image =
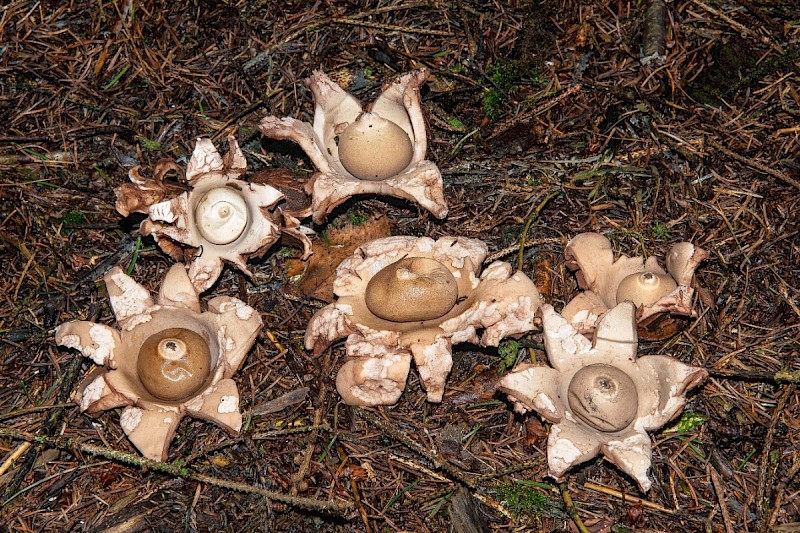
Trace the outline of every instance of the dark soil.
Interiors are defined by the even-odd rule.
[[[800,526],[800,398],[796,386],[800,369],[800,50],[800,8],[796,2],[680,0],[667,3],[666,63],[640,64],[646,2],[488,2],[475,0],[387,2],[193,2],[105,2],[9,0],[0,9],[0,455],[0,522],[10,531],[478,531],[482,530],[551,531],[797,531]],[[252,171],[282,167],[301,179],[313,168],[297,146],[263,139],[256,125],[267,114],[312,120],[313,100],[303,81],[317,68],[336,73],[366,102],[374,98],[384,80],[421,66],[433,72],[422,94],[430,127],[429,157],[442,169],[450,215],[440,222],[413,204],[382,198],[359,198],[340,207],[325,223],[332,226],[386,212],[393,235],[457,235],[484,239],[493,253],[526,241],[521,266],[557,310],[575,293],[575,279],[564,267],[563,246],[579,231],[606,234],[620,253],[663,256],[672,243],[689,239],[712,253],[696,275],[697,314],[676,337],[640,344],[640,354],[665,354],[708,369],[713,376],[692,395],[685,412],[701,416],[682,430],[653,433],[653,490],[642,495],[632,480],[599,458],[571,471],[562,486],[546,476],[546,429],[534,416],[515,416],[504,397],[490,390],[502,361],[497,349],[458,344],[443,404],[427,404],[414,370],[397,406],[359,411],[340,402],[333,383],[345,351],[340,343],[315,360],[303,347],[303,332],[319,302],[299,296],[285,265],[300,249],[278,247],[251,263],[252,281],[229,267],[204,299],[223,293],[243,298],[261,313],[266,328],[235,378],[241,392],[246,425],[237,439],[200,420],[185,417],[170,448],[169,467],[141,468],[128,462],[138,455],[119,427],[119,411],[88,417],[69,401],[91,361],[54,343],[53,328],[71,319],[114,323],[101,278],[115,264],[153,291],[172,260],[138,232],[139,216],[123,219],[116,211],[114,190],[137,164],[147,174],[162,157],[185,162],[198,136],[212,137],[221,149],[227,133],[238,137]],[[337,504],[343,510],[323,511],[265,498],[260,489]],[[264,403],[307,386],[309,392],[279,412],[256,414]],[[545,360],[538,331],[521,341],[540,362]],[[518,264],[514,250],[501,259]]]

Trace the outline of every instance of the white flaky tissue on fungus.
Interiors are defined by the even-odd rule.
[[[577,294],[562,310],[562,314],[577,330],[590,335],[601,315],[623,301],[632,301],[636,306],[636,316],[640,338],[655,339],[668,337],[677,332],[682,324],[675,317],[682,316],[692,316],[692,303],[694,290],[692,284],[695,268],[709,255],[706,251],[688,242],[680,242],[671,247],[666,260],[666,271],[661,267],[653,255],[644,262],[641,258],[622,255],[615,259],[611,243],[605,236],[595,233],[583,233],[574,237],[565,247],[565,256],[568,267],[576,271],[578,285],[584,291]]]
[[[345,346],[348,358],[337,376],[337,388],[345,403],[353,405],[388,405],[397,402],[404,389],[412,356],[430,402],[442,402],[446,379],[452,367],[452,343],[470,342],[496,346],[503,337],[521,335],[533,329],[534,315],[540,304],[539,294],[531,280],[521,272],[513,273],[510,264],[495,261],[481,272],[481,265],[487,254],[487,247],[482,241],[464,238],[446,237],[438,239],[398,236],[375,240],[361,246],[337,268],[334,290],[337,300],[315,314],[308,326],[305,338],[306,347],[318,355],[337,339],[346,336]],[[476,332],[480,329],[484,330],[480,339]]]
[[[255,340],[262,323],[258,313],[238,299],[223,296],[210,299],[207,312],[201,312],[198,293],[190,281],[185,266],[177,263],[166,274],[155,303],[148,291],[116,266],[105,275],[105,282],[119,329],[87,321],[68,322],[57,327],[55,338],[58,344],[77,349],[100,365],[88,374],[73,397],[83,411],[92,414],[125,406],[120,418],[123,430],[140,452],[148,458],[161,461],[166,460],[169,444],[182,417],[188,415],[215,423],[232,435],[238,434],[242,424],[242,415],[238,408],[239,391],[231,377],[238,368]],[[227,340],[224,344],[217,341],[221,336]]]
[[[667,356],[648,356],[637,358],[637,339],[634,304],[630,302],[623,302],[601,316],[594,334],[593,343],[577,331],[549,305],[542,305],[544,345],[552,368],[527,364],[520,365],[499,381],[500,390],[506,393],[518,412],[535,411],[552,424],[548,440],[547,451],[549,474],[558,479],[569,469],[600,454],[636,480],[642,490],[647,492],[653,483],[647,475],[651,465],[651,442],[647,431],[658,429],[681,412],[686,402],[686,393],[704,381],[708,374],[704,369],[687,365]]]
[[[312,196],[313,222],[320,223],[338,205],[355,195],[364,194],[388,195],[416,202],[439,218],[445,218],[448,210],[444,197],[441,173],[434,163],[426,159],[427,136],[421,103],[420,88],[428,76],[428,71],[424,69],[407,73],[386,84],[377,100],[365,111],[358,100],[335,83],[323,71],[315,71],[307,82],[316,102],[313,125],[290,117],[282,118],[268,116],[261,121],[260,129],[266,136],[277,139],[290,139],[301,146],[318,171],[306,185],[306,192]]]
[[[241,179],[246,171],[246,160],[234,136],[229,136],[229,151],[223,158],[209,139],[199,138],[185,173],[189,190],[167,200],[161,200],[167,194],[161,185],[166,166],[162,161],[156,170],[156,180],[145,180],[136,172],[130,172],[133,183],[117,188],[117,208],[123,216],[132,211],[145,212],[149,217],[142,222],[140,229],[143,235],[153,235],[161,248],[178,261],[188,261],[190,279],[199,292],[206,290],[218,279],[226,260],[250,276],[245,263],[249,257],[261,255],[279,238],[281,230],[300,240],[304,247],[306,257],[310,254],[311,244],[300,224],[299,220],[275,207],[283,198],[283,193],[269,185],[249,183]],[[178,168],[173,164],[169,169]],[[191,249],[186,251],[181,245]]]

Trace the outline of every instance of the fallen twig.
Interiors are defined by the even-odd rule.
[[[35,256],[28,248],[25,243],[17,239],[0,229],[0,241],[7,243],[15,248],[28,260],[32,260]],[[33,265],[36,270],[46,283],[47,275],[38,262],[34,262]]]
[[[769,521],[765,523],[765,527],[764,531],[774,531],[773,527],[778,517],[783,501],[785,489],[793,479],[800,471],[800,458],[795,457],[794,463],[786,475],[781,478],[775,489],[773,498],[774,502],[772,511],[770,515]]]
[[[738,154],[726,148],[715,141],[710,139],[705,142],[716,150],[731,158],[736,160],[750,167],[777,178],[799,189],[800,189],[800,182],[788,176],[783,173],[768,167],[756,161]]]
[[[575,524],[578,530],[582,533],[589,533],[589,531],[583,523],[577,510],[569,493],[567,483],[560,483],[559,489],[568,514]]]
[[[415,28],[390,24],[377,23],[347,18],[337,18],[330,19],[330,22],[335,24],[359,26],[388,31],[394,31],[404,33],[409,33],[447,37],[454,37],[455,33],[425,28]]]
[[[737,22],[724,13],[715,9],[699,0],[692,0],[692,3],[725,22],[741,34],[746,35],[758,40],[767,45],[768,45],[781,54],[783,51],[782,47],[774,43],[766,36],[760,35],[749,28]]]
[[[707,466],[707,470],[711,478],[712,484],[717,497],[726,531],[726,533],[732,533],[735,531],[731,520],[730,513],[727,506],[724,486],[719,474],[713,466],[709,463]]]
[[[526,461],[513,465],[509,467],[484,474],[483,474],[478,478],[482,481],[495,479],[501,477],[533,468],[540,465],[542,461]]]
[[[756,507],[758,515],[764,525],[768,524],[767,510],[765,506],[767,499],[770,495],[767,492],[767,483],[773,479],[773,476],[768,473],[774,469],[770,465],[770,455],[776,426],[784,413],[784,409],[788,400],[793,394],[796,386],[792,384],[784,390],[773,412],[764,442],[764,446],[761,452],[761,459],[759,465],[759,471],[758,484],[756,494]]]
[[[330,425],[325,424],[319,425],[310,425],[291,428],[271,430],[266,432],[252,434],[250,438],[254,440],[264,440],[282,437],[289,435],[307,433],[319,430],[324,431],[331,431]]]
[[[642,54],[641,63],[646,65],[651,63],[658,65],[662,64],[666,58],[666,7],[665,0],[650,0],[647,5],[645,15],[644,28],[644,32],[642,40]]]
[[[635,496],[626,494],[618,490],[590,482],[586,482],[583,484],[584,488],[598,492],[629,502],[638,503],[645,507],[661,512],[669,514],[675,514],[675,511],[645,499]]]
[[[167,463],[151,460],[131,453],[115,450],[105,447],[82,443],[70,438],[60,437],[49,437],[30,433],[9,428],[0,428],[0,436],[21,440],[67,451],[79,450],[85,453],[122,463],[188,480],[212,485],[237,491],[259,495],[267,499],[308,510],[339,514],[352,509],[352,503],[344,501],[326,501],[310,498],[294,496],[264,489],[244,483],[201,474],[183,466],[181,461]]]
[[[748,371],[743,371],[707,368],[708,373],[712,377],[735,380],[750,381],[770,383],[800,383],[800,370],[782,370],[777,372],[761,371],[754,370]]]
[[[489,264],[501,258],[511,254],[519,252],[522,244],[522,248],[528,248],[539,245],[546,244],[559,244],[563,242],[563,239],[557,238],[542,238],[544,239],[527,240],[523,243],[518,243],[500,250],[490,255],[485,259],[484,263]]]
[[[361,500],[360,494],[358,490],[357,483],[355,478],[351,477],[350,482],[353,495],[356,502],[356,506],[363,523],[364,523],[366,533],[371,533],[371,528],[369,522],[368,515]]]
[[[7,458],[0,467],[0,476],[2,476],[11,466],[30,446],[30,442],[25,441],[16,448]]]
[[[451,476],[458,481],[471,489],[475,489],[476,485],[474,480],[467,474],[450,463],[441,458],[435,451],[428,450],[424,447],[403,433],[389,426],[377,417],[370,413],[361,409],[354,410],[358,416],[367,422],[379,428],[391,437],[407,447],[416,453],[429,460],[438,468]]]
[[[99,126],[82,127],[70,130],[57,137],[46,135],[16,136],[0,136],[0,144],[40,143],[57,144],[65,142],[106,135],[119,135],[129,142],[133,142],[133,131],[128,127],[113,125],[103,125]]]
[[[555,191],[551,191],[538,205],[527,221],[521,234],[520,238],[517,269],[522,272],[523,264],[525,243],[528,231],[533,223],[538,217],[540,213],[548,202],[561,194],[561,190],[557,190]]]
[[[583,87],[583,83],[581,82],[570,86],[566,90],[531,109],[508,119],[497,124],[490,135],[485,139],[489,141],[501,135],[518,124],[526,121],[542,113],[559,103],[566,98],[580,91]]]
[[[58,409],[77,405],[74,403],[70,402],[68,403],[60,403],[49,405],[44,405],[20,409],[18,410],[0,414],[0,421],[8,420],[9,419],[51,409]]]

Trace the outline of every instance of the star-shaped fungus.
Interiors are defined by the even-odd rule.
[[[318,355],[337,339],[347,335],[345,345],[348,359],[337,374],[337,388],[345,403],[353,405],[388,405],[397,402],[404,389],[412,355],[430,402],[441,402],[447,377],[452,367],[452,343],[470,342],[496,346],[503,337],[523,334],[533,328],[534,315],[540,304],[539,294],[533,282],[521,272],[513,273],[509,263],[495,262],[479,272],[488,249],[483,242],[474,239],[445,237],[435,241],[427,237],[397,236],[374,240],[363,245],[339,265],[333,287],[338,301],[318,311],[309,323],[305,338],[306,347]],[[476,329],[484,329],[483,335],[478,339]]]
[[[385,85],[382,93],[366,112],[355,97],[345,91],[321,71],[315,71],[307,81],[315,101],[314,125],[290,117],[282,118],[268,116],[261,121],[260,129],[266,136],[277,139],[289,139],[299,144],[319,171],[306,184],[307,193],[312,195],[313,222],[320,223],[338,205],[355,195],[364,194],[388,195],[416,202],[439,218],[445,218],[448,209],[444,199],[441,173],[434,163],[426,159],[427,135],[421,104],[420,87],[428,77],[428,71],[424,69],[410,72]]]
[[[57,328],[55,337],[58,344],[79,350],[99,366],[89,373],[73,397],[83,411],[92,414],[125,406],[119,421],[125,433],[140,452],[149,459],[166,460],[169,444],[183,415],[188,415],[216,423],[232,435],[238,434],[242,424],[238,389],[231,377],[238,368],[254,342],[262,323],[259,313],[238,299],[224,296],[210,299],[207,312],[201,312],[198,293],[188,278],[184,264],[175,264],[165,276],[155,304],[148,291],[116,266],[105,275],[105,282],[119,329],[87,321],[75,321],[63,324]]]
[[[139,227],[142,234],[153,235],[161,248],[176,260],[189,262],[189,278],[200,293],[206,290],[218,279],[223,267],[223,261],[230,262],[247,274],[251,275],[245,264],[249,257],[262,255],[279,238],[281,230],[302,241],[306,256],[310,255],[311,243],[300,228],[300,222],[290,213],[274,206],[283,199],[283,193],[269,185],[249,183],[240,179],[246,171],[246,160],[234,136],[229,136],[229,150],[224,159],[209,139],[199,138],[186,170],[186,179],[191,189],[168,200],[160,201],[168,193],[163,184],[163,173],[168,170],[175,170],[177,166],[157,165],[155,176],[149,180],[142,178],[136,169],[131,171],[132,184],[126,184],[117,189],[117,208],[124,216],[134,210],[149,214]],[[187,252],[181,245],[191,247]]]
[[[576,271],[578,285],[585,290],[576,296],[562,309],[562,314],[577,329],[584,333],[592,333],[600,316],[609,309],[624,301],[632,301],[636,306],[636,315],[640,339],[659,339],[671,336],[678,332],[685,323],[683,317],[692,316],[692,302],[694,290],[691,286],[695,269],[709,255],[706,251],[688,242],[681,242],[673,245],[666,259],[666,271],[660,267],[655,257],[651,256],[645,263],[641,258],[622,255],[615,260],[611,243],[605,236],[595,233],[584,233],[576,236],[566,245],[565,252],[567,266]]]
[[[594,334],[593,343],[577,331],[549,305],[542,305],[544,344],[552,368],[523,364],[500,380],[500,389],[507,394],[518,412],[536,411],[553,425],[550,430],[547,447],[549,474],[558,479],[570,468],[602,453],[607,459],[636,480],[643,491],[648,491],[652,483],[648,476],[651,460],[651,442],[647,432],[657,429],[680,413],[686,401],[685,394],[705,380],[707,372],[703,369],[687,365],[666,356],[648,356],[637,358],[637,339],[634,304],[624,301],[602,316]]]

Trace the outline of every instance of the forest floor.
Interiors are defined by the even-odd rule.
[[[142,2],[10,1],[0,8],[0,458],[0,523],[9,531],[580,531],[800,531],[800,237],[800,8],[795,0],[678,0],[667,3],[664,26],[646,14],[645,2],[557,1],[254,2]],[[695,274],[695,315],[676,336],[640,344],[639,355],[664,354],[709,370],[710,378],[691,393],[681,423],[653,432],[653,488],[645,495],[628,476],[600,457],[572,469],[560,483],[547,476],[547,427],[535,413],[519,416],[492,383],[517,360],[546,360],[539,329],[499,349],[458,343],[443,403],[429,404],[413,367],[404,394],[395,406],[360,410],[341,403],[334,380],[345,356],[342,342],[315,358],[302,346],[305,327],[330,290],[330,273],[315,285],[303,278],[299,247],[281,244],[249,262],[252,280],[229,266],[202,301],[216,295],[238,296],[260,312],[265,328],[234,378],[240,390],[245,426],[235,439],[203,419],[183,418],[164,465],[143,464],[119,425],[119,409],[88,417],[70,399],[92,361],[54,343],[54,327],[73,319],[115,324],[102,281],[104,272],[118,264],[152,292],[173,260],[137,230],[140,218],[119,216],[114,192],[136,165],[148,176],[161,158],[173,158],[183,170],[198,137],[209,137],[223,150],[227,134],[237,136],[252,172],[281,167],[300,185],[314,168],[296,145],[264,139],[257,126],[266,114],[312,120],[314,103],[304,80],[321,67],[366,103],[377,95],[383,82],[423,66],[432,73],[421,93],[429,130],[428,156],[442,170],[449,215],[442,221],[412,203],[381,197],[359,197],[334,210],[312,237],[318,255],[367,234],[475,237],[534,279],[545,300],[559,309],[578,291],[575,276],[564,266],[564,245],[578,233],[592,231],[608,236],[618,254],[664,257],[672,243],[688,240],[711,253]],[[664,39],[666,61],[642,62],[642,48]]]

